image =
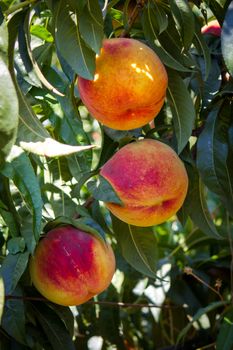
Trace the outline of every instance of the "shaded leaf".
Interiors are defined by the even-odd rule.
[[[226,65],[231,76],[233,76],[233,57],[232,52],[233,32],[233,3],[232,0],[227,10],[222,27],[221,36],[221,42],[222,54]]]
[[[231,309],[227,311],[224,315],[223,319],[221,323],[219,333],[217,337],[216,345],[216,349],[219,350],[232,350],[233,346],[233,335],[232,337],[233,331],[233,310],[231,307]]]
[[[158,33],[156,30],[156,26],[154,22],[154,19],[148,11],[148,9],[146,6],[143,13],[142,22],[144,34],[146,38],[149,42],[153,49],[158,55],[164,64],[171,68],[175,69],[176,70],[186,72],[190,71],[190,69],[184,66],[182,61],[183,61],[182,57],[180,53],[178,53],[178,59],[174,55],[174,54],[169,53],[163,46],[159,40]],[[168,41],[168,35],[166,35],[166,41],[164,38],[164,42]]]
[[[201,33],[199,28],[196,28],[196,30],[194,34],[194,37],[193,42],[200,55],[203,55],[204,59],[204,80],[208,80],[207,79],[209,75],[211,64],[211,60],[210,51],[202,34]]]
[[[85,217],[77,219],[73,219],[69,217],[64,216],[60,216],[55,219],[48,222],[45,226],[43,230],[46,233],[55,228],[61,226],[67,225],[71,225],[81,230],[94,235],[96,237],[102,240],[105,240],[105,236],[104,232],[98,223],[94,221],[91,217]]]
[[[73,146],[65,144],[63,144],[55,140],[50,138],[46,138],[43,142],[37,141],[39,142],[25,142],[21,141],[20,146],[26,151],[42,156],[51,157],[55,157],[69,155],[75,153],[84,151],[95,147],[94,145],[82,146]]]
[[[165,12],[161,6],[155,2],[150,2],[144,7],[143,12],[143,25],[146,26],[146,21],[149,21],[150,26],[150,30],[153,32],[155,37],[161,33],[166,29],[168,25],[168,21],[167,16]]]
[[[187,144],[192,132],[196,115],[193,103],[190,95],[181,77],[175,72],[171,70],[168,70],[168,75],[169,79],[167,92],[167,96],[168,100],[172,113],[175,132],[177,144],[177,150],[179,154]]]
[[[14,254],[21,253],[24,251],[26,246],[25,241],[23,237],[15,237],[11,239],[7,242],[7,248],[10,254]]]
[[[115,217],[116,216],[111,215],[112,219],[113,230],[114,232],[122,254],[126,261],[133,267],[144,275],[154,278],[157,278],[156,274],[156,270],[158,261],[158,252],[157,241],[154,234],[152,228],[146,227],[138,227],[126,224]]]
[[[99,180],[98,182],[94,181],[91,181],[87,183],[87,185],[88,189],[94,198],[101,201],[115,203],[121,205],[122,203],[116,192],[113,188],[111,184],[105,178],[100,175],[98,179]]]
[[[203,184],[196,169],[190,165],[186,165],[187,170],[189,179],[189,186],[188,191],[183,207],[184,209],[189,215],[195,224],[207,235],[211,237],[220,239],[221,238],[217,231],[212,219],[209,211],[207,205],[204,193],[204,189]]]
[[[8,254],[4,260],[2,265],[0,269],[1,276],[2,276],[4,281],[5,293],[8,294],[12,294],[12,293],[15,289],[19,281],[27,266],[28,261],[29,257],[29,252],[24,252],[26,253],[19,253],[14,255],[12,254]]]
[[[56,313],[64,323],[71,336],[72,337],[73,337],[74,331],[74,315],[69,307],[66,307],[54,304],[50,304],[52,305],[49,305]]]
[[[225,301],[218,301],[216,302],[210,303],[209,305],[203,308],[199,309],[192,319],[192,321],[188,323],[186,327],[180,332],[177,341],[178,344],[184,336],[185,337],[190,329],[193,327],[193,323],[197,321],[201,316],[206,314],[220,307],[227,305],[227,302]]]
[[[3,312],[2,323],[2,328],[12,337],[19,342],[19,343],[24,344],[26,343],[25,324],[25,311],[23,299],[23,295],[21,289],[17,287],[13,295],[17,297],[17,299],[10,299],[5,302],[4,313]]]
[[[170,0],[170,4],[173,16],[174,16],[175,20],[178,25],[178,28],[180,32],[184,47],[185,50],[188,50],[192,42],[194,33],[194,17],[191,9],[190,6],[187,1],[183,0]]]
[[[101,10],[99,4],[98,0],[87,0],[87,4],[79,17],[79,27],[80,33],[86,44],[95,52],[99,54],[102,44],[102,41],[104,37],[103,26],[103,19]]]
[[[233,155],[229,148],[228,139],[228,131],[231,121],[231,107],[227,102],[223,107],[221,102],[211,110],[206,122],[205,127],[198,140],[197,147],[197,165],[203,181],[210,190],[219,195],[223,203],[227,208],[231,216],[233,216],[233,178],[232,167]]]
[[[44,331],[51,345],[54,350],[75,350],[74,344],[70,335],[63,322],[53,310],[44,303],[39,303],[41,304],[33,303],[33,308],[35,311],[35,315]]]

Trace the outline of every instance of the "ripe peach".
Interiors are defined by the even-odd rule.
[[[137,40],[125,38],[104,39],[100,55],[96,60],[96,70],[94,80],[87,80],[81,77],[78,78],[78,87],[82,101],[86,106],[92,116],[107,126],[119,130],[127,130],[140,127],[151,121],[159,112],[164,102],[168,80],[166,71],[164,66],[154,51],[144,44]]]
[[[217,20],[213,20],[211,21],[207,23],[209,24],[204,25],[201,29],[202,34],[211,34],[215,36],[220,37],[221,35],[221,28],[219,22]]]
[[[108,287],[114,274],[115,266],[115,258],[111,246],[92,235],[68,225],[58,227],[53,229],[40,241],[30,262],[30,272],[33,283],[40,293],[49,300],[60,305],[78,305],[85,302]]]
[[[116,216],[126,223],[138,226],[152,226],[163,222],[175,214],[182,205],[186,195],[188,186],[188,177],[184,165],[175,152],[168,146],[158,141],[150,139],[143,140],[131,143],[125,146],[115,153],[112,158],[105,163],[101,170],[100,174],[109,181],[123,203],[123,206],[113,203],[106,203],[107,208]]]

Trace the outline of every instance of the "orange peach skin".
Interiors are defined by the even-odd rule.
[[[151,121],[159,112],[164,102],[168,80],[166,71],[164,66],[154,51],[144,44],[137,40],[124,38],[104,39],[100,55],[96,60],[96,70],[94,80],[87,80],[81,77],[78,78],[78,88],[82,100],[93,117],[108,127],[119,130],[127,130],[140,127]]]
[[[66,306],[77,305],[84,303],[95,295],[106,289],[110,283],[115,270],[115,258],[111,246],[103,242],[89,233],[79,230],[71,226],[62,226],[52,230],[40,241],[30,262],[30,271],[32,282],[41,294],[49,300],[55,303]]]
[[[162,223],[175,214],[182,205],[187,193],[188,183],[188,177],[184,165],[175,152],[168,146],[158,141],[150,139],[146,139],[126,145],[122,148],[108,161],[104,165],[100,173],[103,177],[109,181],[124,204],[121,206],[114,203],[106,203],[106,205],[113,214],[124,222],[137,226],[150,226]]]

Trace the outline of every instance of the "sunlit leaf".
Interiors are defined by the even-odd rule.
[[[80,34],[78,26],[78,13],[76,9],[71,14],[67,5],[62,2],[58,2],[56,5],[55,16],[55,38],[57,47],[60,53],[76,73],[81,76],[87,79],[93,79],[94,75],[95,67],[95,52],[90,49],[85,43]]]
[[[26,151],[42,156],[50,157],[54,157],[63,156],[75,153],[84,151],[95,147],[94,145],[82,146],[74,146],[63,144],[55,140],[50,138],[46,138],[43,142],[25,142],[21,141],[20,146]]]
[[[18,123],[18,102],[16,93],[10,74],[6,65],[0,57],[0,167],[3,163],[5,158],[10,151],[15,141]]]

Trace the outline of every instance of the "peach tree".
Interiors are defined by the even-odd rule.
[[[73,350],[77,349],[112,350],[233,349],[233,343],[233,53],[233,0],[24,0],[0,0],[0,300],[0,350]],[[83,298],[86,284],[92,289],[87,298]],[[126,51],[129,42],[137,43],[134,50]],[[114,118],[114,124],[105,124],[105,117]],[[128,117],[132,128],[123,126]],[[123,42],[117,49],[112,42]],[[51,232],[60,232],[52,240]],[[130,74],[125,67],[126,62],[130,67]],[[156,57],[157,66],[150,62]]]

